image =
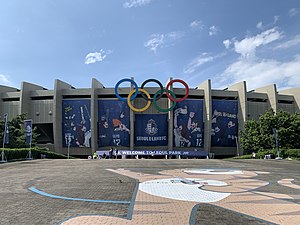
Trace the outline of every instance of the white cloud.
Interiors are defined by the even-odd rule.
[[[112,51],[111,50],[105,51],[102,49],[98,52],[88,53],[85,58],[85,64],[92,64],[94,63],[103,61],[107,56],[108,55],[112,53]]]
[[[234,47],[236,52],[242,55],[242,57],[246,57],[255,56],[255,52],[257,47],[261,46],[266,45],[281,38],[282,38],[282,33],[279,32],[276,27],[271,29],[270,29],[263,32],[255,36],[251,37],[244,38],[243,40],[234,42]]]
[[[158,48],[161,48],[167,45],[171,45],[174,44],[175,41],[180,39],[185,36],[184,32],[178,31],[173,31],[175,32],[171,32],[164,34],[153,34],[151,35],[149,40],[144,43],[144,47],[146,47],[150,49],[151,51],[156,52]]]
[[[300,35],[296,35],[296,36],[288,41],[287,41],[283,43],[281,43],[274,48],[275,49],[287,49],[294,46],[299,45],[300,45]]]
[[[232,42],[229,40],[227,39],[223,41],[223,43],[226,49],[230,49],[229,48]]]
[[[261,20],[260,22],[257,23],[256,28],[261,29],[263,28],[263,24]]]
[[[184,32],[178,31],[174,32],[171,32],[166,34],[166,37],[170,39],[171,40],[176,40],[182,38],[184,36]]]
[[[204,27],[204,25],[202,21],[200,20],[194,20],[194,21],[190,23],[190,27],[194,30],[202,30]]]
[[[207,53],[202,53],[202,54],[198,56],[190,62],[186,68],[184,69],[184,73],[187,74],[193,73],[194,72],[201,66],[206,63],[213,61],[215,58],[220,57],[220,55],[214,56],[212,56]]]
[[[164,39],[166,37],[162,34],[152,34],[150,39],[144,44],[144,46],[150,48],[150,50],[156,52],[157,48],[163,45],[164,43]]]
[[[291,8],[288,13],[290,17],[296,16],[298,14],[298,10],[295,8]]]
[[[209,30],[209,36],[217,35],[218,31],[219,33],[219,28],[214,25],[210,27]]]
[[[151,3],[152,0],[129,0],[123,4],[123,7],[126,8],[138,7],[141,6]]]
[[[300,78],[299,74],[300,68],[300,54],[291,61],[287,62],[281,62],[276,60],[270,59],[252,60],[241,58],[232,64],[219,76],[215,80],[218,86],[223,87],[233,83],[236,83],[242,81],[246,81],[247,83],[248,90],[253,89],[274,83],[276,83],[279,88],[294,87],[300,87]]]
[[[276,24],[279,19],[279,16],[274,16],[273,19],[274,19],[273,24]]]
[[[9,80],[8,76],[4,75],[5,74],[0,74],[0,85],[10,85],[13,83]]]

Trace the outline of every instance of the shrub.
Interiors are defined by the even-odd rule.
[[[46,158],[57,159],[63,159],[67,158],[67,156],[53,152],[49,151],[49,149],[47,148],[40,148],[36,147],[31,149],[32,158],[35,159],[40,159],[41,157],[41,155],[46,155]],[[28,158],[29,148],[20,148],[18,149],[4,149],[5,156],[8,161],[16,160],[20,160]]]

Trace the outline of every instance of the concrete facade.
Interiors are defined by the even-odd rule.
[[[92,79],[91,88],[83,88],[77,89],[66,83],[55,79],[54,90],[48,90],[38,85],[22,82],[21,87],[21,91],[15,88],[0,85],[0,116],[9,113],[9,120],[21,113],[26,113],[28,118],[33,119],[34,125],[38,126],[41,133],[42,131],[42,140],[39,140],[39,144],[49,147],[50,149],[60,153],[67,154],[67,148],[63,148],[62,127],[62,103],[64,99],[87,99],[91,101],[91,148],[70,148],[70,155],[89,155],[98,150],[107,150],[107,147],[103,148],[99,148],[97,143],[98,105],[98,100],[101,99],[117,100],[115,93],[114,87],[108,88],[95,79]],[[284,90],[278,92],[275,84],[260,88],[251,91],[247,91],[246,82],[242,82],[234,84],[223,90],[212,89],[211,81],[208,80],[198,85],[196,88],[190,88],[190,93],[188,99],[203,99],[204,145],[203,149],[216,155],[242,155],[243,151],[238,147],[212,147],[211,143],[212,101],[216,99],[229,100],[238,100],[238,111],[239,131],[244,130],[244,123],[251,118],[257,120],[262,113],[271,108],[276,112],[279,110],[284,110],[293,113],[300,112],[300,88],[295,88]],[[180,150],[183,148],[173,147],[173,112],[168,112],[168,146],[142,147],[134,147],[134,115],[137,114],[130,109],[130,124],[132,132],[130,134],[130,146],[127,150],[152,150],[156,149],[167,150]],[[162,114],[152,104],[149,108],[140,114]],[[134,87],[119,87],[119,95],[127,96]],[[170,107],[171,101],[163,97],[158,103],[159,107],[166,108]],[[178,97],[185,95],[185,88],[180,88],[170,87]],[[137,98],[133,103],[138,107],[143,107],[146,101],[141,98]],[[152,95],[159,90],[159,87],[144,87]],[[194,148],[186,148],[183,150],[194,150]]]

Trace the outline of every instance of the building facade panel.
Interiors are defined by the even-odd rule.
[[[250,119],[256,119],[271,107],[274,111],[283,110],[293,113],[299,111],[300,88],[295,88],[278,92],[275,84],[247,92],[245,82],[234,84],[223,90],[212,89],[210,80],[205,81],[194,89],[191,89],[187,101],[193,102],[188,108],[196,107],[197,102],[201,102],[201,107],[184,114],[186,123],[194,116],[196,132],[187,129],[186,141],[191,137],[190,144],[176,146],[175,142],[178,141],[174,134],[175,128],[179,126],[177,113],[180,107],[184,110],[184,102],[180,103],[170,112],[162,112],[157,109],[152,102],[149,108],[142,112],[136,112],[129,109],[127,102],[122,102],[127,107],[125,123],[121,112],[112,108],[119,105],[114,88],[106,88],[94,78],[91,88],[83,88],[77,89],[62,81],[55,80],[54,90],[47,90],[37,85],[23,82],[20,90],[0,85],[0,107],[1,119],[4,113],[9,113],[9,120],[21,113],[26,113],[41,134],[38,143],[49,147],[60,153],[67,154],[66,135],[65,128],[66,118],[65,111],[66,107],[65,103],[71,101],[89,101],[89,107],[77,106],[77,112],[67,116],[69,118],[74,114],[78,121],[74,120],[71,134],[79,129],[79,125],[89,123],[89,129],[82,131],[84,135],[89,134],[89,144],[83,144],[74,135],[74,142],[70,149],[70,154],[84,156],[89,155],[98,150],[107,150],[111,146],[126,150],[170,150],[207,151],[216,155],[237,155],[242,154],[238,141],[238,131],[243,130],[244,122]],[[230,146],[226,144],[216,145],[211,135],[216,133],[216,129],[220,128],[215,126],[212,133],[212,126],[215,121],[215,103],[219,101],[223,101],[217,112],[228,114],[231,108],[237,108],[235,121],[228,119],[233,119],[231,114],[222,126],[225,131],[234,127],[238,128],[234,134],[230,134],[231,142]],[[99,131],[102,117],[106,115],[109,108],[110,114],[116,113],[110,120],[113,132],[127,132],[126,145],[106,144],[99,145],[100,135]],[[148,129],[149,135],[161,126],[164,126],[167,144],[149,145],[136,142],[136,133],[144,134]],[[163,121],[152,123],[147,121],[146,127],[139,127],[136,118],[161,116]],[[157,102],[157,106],[163,109],[169,108],[173,103],[165,95]],[[137,108],[143,108],[147,102],[140,95],[131,103]],[[118,92],[125,99],[134,87],[119,87]],[[185,88],[174,88],[171,85],[170,89],[174,91],[177,99],[184,96],[186,92]],[[148,86],[144,88],[152,97],[160,88]],[[111,101],[112,107],[103,105],[100,101]],[[222,138],[228,138],[228,133],[225,132]],[[230,106],[232,102],[236,102],[235,107]],[[183,144],[184,138],[181,134],[181,141]],[[197,138],[191,138],[195,133]],[[86,119],[82,114],[88,115]],[[196,119],[195,115],[202,117]],[[119,139],[125,138],[119,135]],[[76,145],[76,139],[79,144]]]

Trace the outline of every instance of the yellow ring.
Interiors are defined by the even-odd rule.
[[[150,107],[151,103],[151,102],[149,99],[148,102],[145,107],[144,107],[140,109],[135,108],[131,103],[130,99],[133,94],[136,90],[134,88],[129,94],[127,98],[127,101],[128,105],[130,108],[131,109],[136,112],[142,112],[146,110]],[[150,94],[144,89],[142,89],[138,88],[139,93],[140,92],[144,92],[142,93],[146,94],[147,98],[150,99]]]

